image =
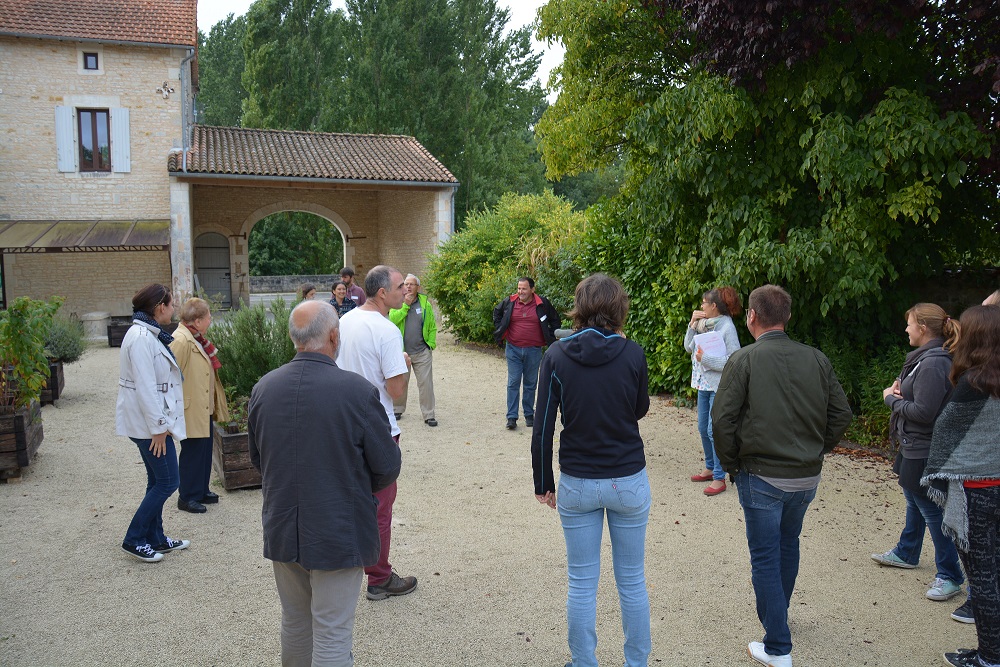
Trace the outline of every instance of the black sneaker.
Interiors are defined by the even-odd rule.
[[[163,555],[155,550],[148,544],[134,546],[123,543],[121,546],[122,550],[134,557],[144,562],[157,562],[163,559]]]
[[[975,623],[974,615],[971,603],[971,601],[967,599],[961,606],[951,613],[951,618],[959,622],[970,624]]]
[[[375,586],[371,585],[367,586],[366,597],[370,600],[376,601],[385,599],[391,596],[397,596],[406,595],[414,591],[417,586],[417,580],[414,576],[400,577],[395,571],[392,571],[389,579],[384,584]]]
[[[946,664],[956,667],[983,667],[978,657],[978,651],[974,649],[958,649],[957,652],[944,653],[943,656]]]
[[[533,416],[526,416],[525,419],[525,423],[526,427],[533,427]]]
[[[167,537],[165,543],[160,545],[154,546],[153,548],[156,552],[163,553],[178,550],[186,549],[190,544],[190,540],[177,540]]]
[[[506,428],[509,430],[513,430],[516,428],[517,424],[517,420],[512,418],[508,418],[506,424]]]

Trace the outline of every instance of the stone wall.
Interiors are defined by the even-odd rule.
[[[341,280],[339,274],[335,275],[311,275],[289,276],[252,276],[249,281],[252,294],[271,293],[295,293],[303,283],[310,283],[315,284],[318,292],[329,292],[333,282]]]
[[[144,285],[155,282],[169,285],[171,276],[169,253],[165,251],[138,251],[132,252],[43,253],[33,254],[5,254],[3,257],[7,299],[11,301],[20,296],[29,296],[36,299],[46,299],[56,294],[67,299],[60,311],[66,315],[102,311],[117,315],[131,315],[131,298]]]
[[[24,38],[0,37],[0,129],[0,156],[0,219],[84,220],[93,219],[169,219],[170,197],[166,163],[171,149],[180,146],[181,120],[179,65],[185,54],[181,49],[91,44]],[[63,173],[58,171],[55,126],[55,107],[129,108],[131,171],[127,173]],[[102,68],[97,74],[81,70],[80,59],[83,51],[99,50]],[[165,81],[177,91],[166,99],[154,90]]]

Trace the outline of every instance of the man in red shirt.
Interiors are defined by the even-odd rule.
[[[547,299],[535,293],[533,279],[529,277],[520,277],[517,283],[517,292],[499,303],[493,310],[494,336],[497,344],[502,345],[506,342],[506,356],[508,368],[506,429],[515,429],[517,424],[519,395],[523,382],[523,396],[522,403],[526,426],[533,427],[535,394],[543,347],[555,341],[555,332],[561,322],[560,317]]]

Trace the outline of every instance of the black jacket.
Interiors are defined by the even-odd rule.
[[[587,328],[550,345],[541,363],[531,449],[535,492],[538,496],[555,489],[552,467],[553,439],[557,409],[562,413],[559,452],[560,471],[572,476],[589,479],[603,479],[629,476],[642,470],[646,465],[643,442],[639,433],[638,420],[646,414],[649,408],[647,363],[643,349],[636,343],[605,330]]]
[[[379,559],[380,541],[373,493],[393,483],[401,470],[400,450],[391,437],[387,415],[380,401],[378,390],[362,376],[339,368],[330,357],[317,353],[300,352],[288,363],[264,376],[253,389],[249,405],[248,441],[251,464],[262,473],[264,558],[279,562],[296,562],[306,569],[332,570],[373,565]],[[355,396],[353,401],[330,401],[331,396]]]
[[[561,319],[558,313],[546,298],[535,293],[536,309],[545,343],[550,345],[556,340],[555,331],[560,327]],[[515,294],[503,300],[493,309],[494,337],[496,343],[502,346],[505,332],[509,326],[515,300],[519,297]]]

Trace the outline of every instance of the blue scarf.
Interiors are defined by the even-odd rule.
[[[174,341],[173,337],[162,329],[161,325],[145,312],[136,310],[133,314],[133,320],[142,322],[156,328],[158,332],[158,339],[165,347],[172,357],[175,357],[169,345]]]

